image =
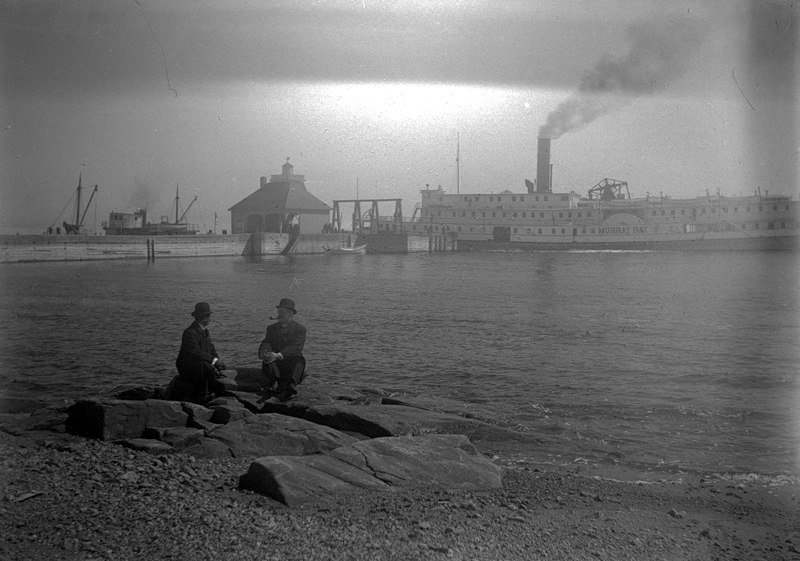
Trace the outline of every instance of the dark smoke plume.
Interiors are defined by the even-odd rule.
[[[689,59],[700,43],[702,35],[696,25],[688,21],[667,23],[663,22],[636,23],[626,30],[630,44],[628,52],[625,56],[615,59],[608,56],[601,59],[594,68],[583,77],[576,92],[556,108],[548,117],[546,122],[539,130],[538,137],[555,139],[572,130],[585,126],[595,119],[630,102],[636,97],[655,93],[663,89],[682,73]]]
[[[132,191],[128,200],[128,205],[141,209],[146,209],[153,210],[160,204],[161,198],[158,194],[156,194],[150,185],[141,181],[140,179],[136,178],[135,181],[135,189]]]

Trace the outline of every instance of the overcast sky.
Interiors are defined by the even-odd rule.
[[[197,196],[187,218],[210,230],[217,212],[221,229],[230,227],[229,208],[258,188],[260,177],[278,173],[287,156],[314,195],[328,203],[340,199],[360,198],[402,197],[404,213],[410,216],[426,183],[456,193],[456,149],[460,144],[460,193],[524,192],[524,180],[536,178],[536,136],[553,137],[554,190],[583,193],[606,177],[628,182],[633,195],[701,196],[708,190],[728,195],[764,190],[798,196],[798,10],[791,2],[710,0],[329,0],[306,1],[0,0],[0,117],[0,234],[29,229],[36,231],[74,217],[74,206],[68,206],[81,174],[84,187],[100,186],[84,223],[96,229],[111,211],[128,212],[146,206],[151,220],[173,212],[177,185],[183,209]]]

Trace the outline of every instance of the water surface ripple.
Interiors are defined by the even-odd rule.
[[[4,366],[0,381],[8,394],[68,398],[103,392],[124,384],[166,384],[172,375],[180,337],[196,301],[208,300],[215,311],[210,329],[222,357],[231,365],[257,365],[256,349],[279,298],[293,297],[310,335],[306,351],[311,375],[337,382],[462,399],[472,411],[489,413],[508,426],[540,435],[545,445],[529,453],[559,461],[599,461],[611,454],[625,462],[655,468],[767,474],[800,474],[800,306],[797,253],[717,252],[499,253],[276,257],[253,261],[239,258],[162,259],[152,263],[137,261],[19,264],[0,267],[2,286],[0,344]]]

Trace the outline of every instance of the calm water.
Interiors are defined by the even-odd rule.
[[[468,402],[467,409],[493,415],[509,426],[541,436],[547,445],[529,453],[557,461],[595,462],[616,451],[624,463],[651,468],[766,474],[800,474],[800,290],[798,283],[800,258],[794,253],[558,252],[276,257],[255,262],[237,258],[162,259],[150,265],[144,261],[6,265],[0,268],[2,287],[0,341],[3,365],[0,381],[6,393],[64,398],[106,392],[120,385],[168,383],[182,334],[196,301],[209,300],[215,312],[210,330],[221,356],[230,365],[257,365],[256,350],[275,304],[285,295],[294,298],[309,335],[306,351],[310,375],[336,382],[448,397]]]

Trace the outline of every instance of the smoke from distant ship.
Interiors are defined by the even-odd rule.
[[[161,198],[148,183],[143,182],[138,178],[134,180],[135,182],[135,189],[133,189],[127,203],[129,206],[141,209],[148,209],[152,210],[160,208]]]
[[[657,93],[677,78],[684,71],[687,61],[702,41],[702,34],[695,22],[683,21],[636,23],[626,30],[630,43],[627,54],[617,58],[607,55],[600,59],[594,68],[583,77],[576,92],[556,108],[548,117],[538,134],[540,138],[557,139],[567,132],[585,126],[599,117],[632,102],[635,97]]]

